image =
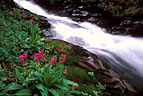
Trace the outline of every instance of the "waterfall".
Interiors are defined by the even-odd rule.
[[[123,80],[128,81],[128,83],[126,81],[125,84],[126,84],[131,83],[134,88],[138,90],[143,90],[143,83],[142,85],[143,77],[143,38],[140,38],[128,36],[114,35],[107,33],[105,29],[103,29],[96,25],[88,22],[76,22],[66,17],[55,16],[54,14],[50,14],[39,6],[37,5],[33,2],[28,0],[29,1],[23,0],[14,0],[20,7],[28,10],[35,14],[43,16],[47,18],[47,20],[51,25],[50,32],[52,33],[52,37],[49,38],[63,40],[73,44],[84,48],[85,49],[98,56],[99,59],[105,64],[109,64],[115,71],[119,73]]]

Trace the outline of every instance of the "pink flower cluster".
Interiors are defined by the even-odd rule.
[[[25,62],[24,61],[24,58],[29,56],[28,55],[26,52],[25,54],[18,57],[20,58],[19,61],[21,63]]]
[[[61,55],[60,59],[62,59],[61,64],[65,64],[64,63],[66,59],[66,55],[62,54]]]
[[[50,65],[53,65],[57,60],[57,56],[55,56],[52,60],[48,61]]]
[[[24,12],[22,14],[23,19],[24,18],[26,18],[26,16]]]
[[[35,62],[38,62],[41,58],[41,56],[44,61],[45,63],[46,61],[44,53],[43,55],[44,51],[44,48],[43,50],[42,48],[40,53],[34,53],[33,57],[38,59],[35,59]]]
[[[26,15],[23,11],[22,14],[22,18],[26,18]],[[30,24],[34,23],[33,22],[33,18],[30,19]],[[15,15],[11,12],[8,13],[12,16],[13,16]],[[11,8],[15,11],[17,9],[15,8]],[[20,10],[17,11],[22,12]]]
[[[34,23],[33,22],[33,18],[30,19],[30,24]]]
[[[13,16],[13,13],[12,12],[8,13],[12,16]]]
[[[16,10],[16,8],[11,8],[14,10]]]
[[[66,70],[64,70],[64,74],[67,75],[68,75],[68,71]]]
[[[43,55],[44,51],[44,48],[43,50],[42,48],[40,53],[34,53],[33,57],[36,58],[35,61],[36,62],[38,62],[41,58],[41,56],[44,61],[45,63],[46,61],[44,53]],[[20,58],[19,61],[21,63],[23,63],[25,59],[25,57],[28,57],[28,55],[26,52],[25,54],[18,57]],[[55,56],[52,60],[48,61],[50,65],[53,65],[57,60],[57,56]],[[61,55],[60,59],[62,59],[61,64],[65,64],[64,63],[66,59],[66,55],[62,54]],[[68,75],[68,71],[66,70],[64,70],[64,74],[67,75]]]

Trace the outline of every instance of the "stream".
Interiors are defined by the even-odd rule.
[[[51,24],[49,31],[44,30],[44,32],[47,37],[47,39],[56,39],[65,41],[81,47],[96,55],[102,62],[104,65],[108,65],[119,74],[122,78],[122,80],[126,86],[131,86],[133,91],[136,90],[142,93],[143,89],[143,83],[142,85],[143,79],[143,38],[141,37],[136,37],[120,35],[116,35],[110,34],[107,30],[100,27],[95,24],[93,24],[89,22],[81,22],[83,21],[78,22],[71,19],[67,17],[57,16],[51,13],[52,12],[49,13],[45,10],[35,3],[29,0],[14,0],[15,3],[20,7],[28,10],[33,13],[41,16],[46,17],[47,23]]]

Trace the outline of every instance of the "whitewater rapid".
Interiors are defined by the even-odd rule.
[[[32,1],[20,0],[14,0],[20,7],[28,10],[35,14],[43,16],[47,18],[47,21],[51,24],[50,33],[51,31],[53,37],[51,37],[49,38],[63,40],[65,41],[84,48],[92,53],[97,55],[104,62],[108,61],[112,68],[116,68],[114,69],[118,72],[120,72],[120,75],[124,74],[124,76],[122,76],[126,79],[133,80],[135,81],[131,81],[128,83],[132,82],[133,84],[133,86],[139,86],[139,88],[143,88],[143,83],[142,85],[143,77],[143,38],[137,38],[129,36],[113,35],[106,32],[106,30],[101,28],[94,24],[92,24],[88,22],[76,22],[66,17],[55,16],[54,14],[50,14]]]

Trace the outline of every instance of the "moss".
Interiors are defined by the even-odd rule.
[[[107,89],[109,90],[105,90],[110,94],[107,95],[114,96],[124,96],[124,90],[114,89]]]
[[[81,83],[84,83],[89,81],[90,79],[87,74],[87,72],[83,69],[79,67],[75,66],[67,66],[68,74],[66,78],[67,78],[74,81]]]
[[[81,85],[76,89],[82,92],[87,93],[89,95],[94,96],[93,90],[94,91],[95,90],[95,86],[92,84],[86,84],[88,85],[84,84],[86,85],[83,84]],[[81,94],[80,96],[82,96]],[[83,96],[84,96],[84,95],[83,94]],[[86,96],[87,96],[87,95],[86,94]]]

